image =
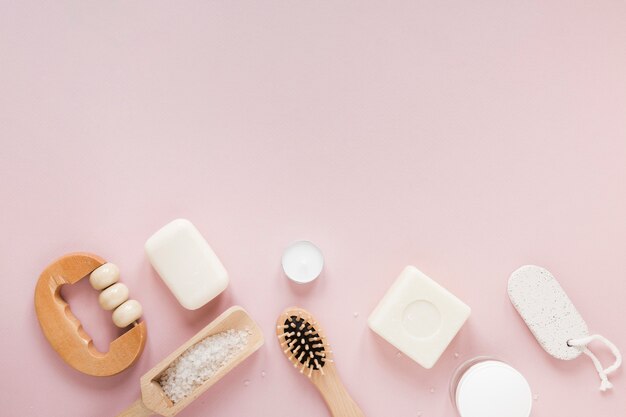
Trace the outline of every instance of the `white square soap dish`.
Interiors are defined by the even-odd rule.
[[[407,266],[387,292],[369,317],[368,324],[371,329],[406,355],[425,368],[431,369],[468,318],[471,312],[470,307],[415,267]]]

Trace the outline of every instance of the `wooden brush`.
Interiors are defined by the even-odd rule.
[[[352,399],[341,382],[331,357],[332,353],[329,348],[325,335],[317,322],[310,313],[301,308],[292,307],[287,309],[278,317],[276,333],[282,350],[293,365],[301,374],[306,375],[322,395],[333,417],[364,417],[363,413],[358,406]]]

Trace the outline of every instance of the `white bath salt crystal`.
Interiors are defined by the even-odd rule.
[[[161,375],[159,382],[166,395],[174,404],[191,394],[194,390],[216,374],[219,370],[245,348],[249,335],[248,331],[231,329],[226,331],[210,336],[192,346],[171,364]]]

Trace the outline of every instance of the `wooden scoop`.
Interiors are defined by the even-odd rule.
[[[138,417],[151,416],[155,414],[167,417],[174,416],[187,406],[230,371],[263,345],[264,339],[260,328],[242,307],[233,306],[223,313],[198,333],[140,378],[141,392],[141,398],[120,414],[117,417]],[[180,356],[189,348],[209,336],[229,330],[230,329],[251,331],[245,348],[233,358],[214,375],[194,390],[192,394],[175,403],[168,398],[158,381],[163,372]]]

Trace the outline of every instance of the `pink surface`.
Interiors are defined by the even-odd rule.
[[[314,311],[326,328],[345,384],[368,416],[454,416],[447,394],[448,379],[460,361],[482,353],[507,359],[526,376],[537,396],[533,417],[564,415],[616,417],[626,415],[626,381],[623,370],[614,375],[615,392],[598,393],[599,380],[589,359],[561,363],[546,356],[524,326],[506,297],[506,280],[512,271],[524,263],[536,263],[553,271],[593,330],[611,338],[626,354],[626,260],[626,4],[621,1],[502,2],[246,1],[217,2],[3,1],[0,5],[0,152],[2,317],[2,416],[113,416],[139,396],[139,376],[233,303],[243,305],[263,327],[267,345],[179,415],[184,416],[324,416],[327,411],[312,386],[289,366],[273,339],[274,320],[283,308],[294,303]],[[92,251],[121,266],[123,280],[143,305],[150,338],[140,362],[119,376],[101,379],[81,375],[61,361],[43,338],[34,313],[33,290],[40,271],[59,255],[76,250]],[[366,317],[406,264],[414,264],[468,303],[474,311],[468,322],[433,370],[421,369],[367,329]],[[190,218],[210,242],[231,274],[231,285],[221,297],[199,311],[184,311],[156,276],[142,251],[145,238],[176,216]],[[282,248],[297,238],[311,239],[327,257],[324,275],[310,287],[290,284],[280,271]],[[64,293],[100,348],[117,334],[86,281]]]

